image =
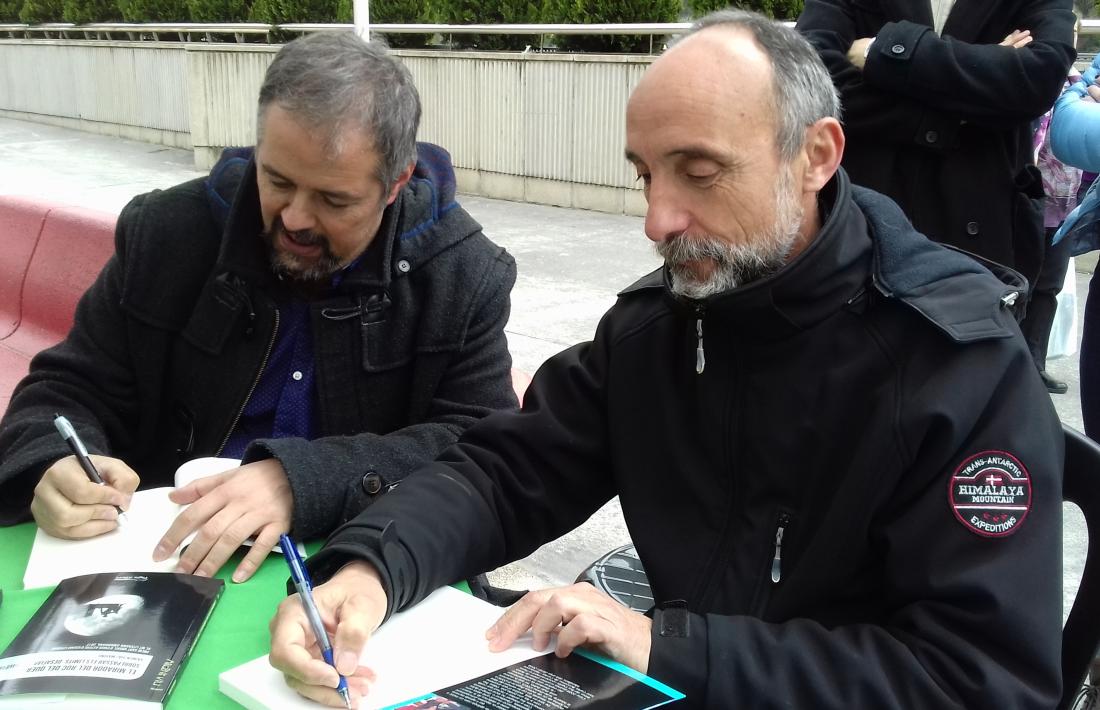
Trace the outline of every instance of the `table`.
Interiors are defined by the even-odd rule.
[[[265,654],[269,651],[268,623],[286,592],[288,569],[280,554],[271,553],[252,578],[244,584],[234,584],[229,577],[244,555],[239,551],[222,569],[217,576],[225,581],[225,588],[179,677],[169,697],[168,708],[239,709],[240,705],[218,692],[218,673]],[[52,587],[22,591],[22,579],[36,530],[33,522],[0,529],[0,586],[3,590],[3,601],[0,607],[0,648],[5,648],[49,595]],[[320,546],[320,541],[305,545],[308,553],[314,553]]]

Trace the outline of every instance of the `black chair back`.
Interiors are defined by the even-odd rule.
[[[1081,433],[1063,425],[1065,436],[1065,460],[1063,490],[1064,500],[1074,503],[1082,510],[1087,526],[1089,543],[1080,585],[1063,632],[1062,649],[1063,699],[1058,708],[1069,708],[1076,697],[1100,644],[1100,446]]]

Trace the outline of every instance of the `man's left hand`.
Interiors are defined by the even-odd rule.
[[[571,586],[530,592],[510,608],[486,633],[491,651],[501,651],[512,645],[519,637],[531,629],[534,649],[541,650],[547,647],[552,633],[557,635],[556,656],[565,657],[579,646],[589,646],[612,659],[643,673],[647,672],[651,643],[650,635],[652,623],[649,618],[620,604],[588,583],[578,583]]]
[[[153,558],[158,561],[166,558],[194,531],[199,531],[181,557],[177,570],[204,576],[213,576],[245,540],[254,535],[253,545],[233,574],[233,582],[243,582],[250,578],[282,535],[290,530],[294,500],[283,466],[273,458],[248,464],[224,473],[200,479],[171,493],[170,498],[173,502],[190,505],[176,519],[155,548]]]

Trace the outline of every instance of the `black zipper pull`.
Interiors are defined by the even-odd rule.
[[[781,555],[782,543],[785,529],[790,523],[790,515],[784,512],[779,514],[775,538],[775,550],[771,568],[771,580],[774,584],[778,584],[781,580]]]

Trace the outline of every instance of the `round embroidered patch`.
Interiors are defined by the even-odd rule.
[[[958,468],[950,481],[949,497],[950,503],[958,520],[971,531],[986,537],[1003,537],[1014,533],[1026,517],[1031,507],[1031,485],[1029,473],[1013,455],[999,451],[985,451],[969,457]]]

